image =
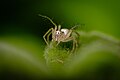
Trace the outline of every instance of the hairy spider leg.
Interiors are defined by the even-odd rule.
[[[47,45],[50,45],[48,44],[49,40],[49,37],[52,32],[52,37],[54,40],[54,36],[57,29],[57,25],[52,21],[53,20],[48,17],[40,14],[38,15],[42,17],[43,17],[49,20],[55,27],[55,29],[51,28],[47,31],[43,37]],[[47,36],[47,41],[45,37]],[[61,28],[61,26],[58,27]],[[52,30],[52,31],[51,32],[51,30]]]
[[[80,34],[78,32],[74,31],[74,32],[78,37],[79,38],[80,36]],[[79,40],[78,38],[77,43],[78,45],[79,43],[78,39]]]
[[[77,42],[76,38],[73,38],[73,48],[71,52],[74,52],[76,50],[77,46]]]
[[[45,37],[48,35],[49,35],[50,32],[53,31],[53,28],[51,28],[44,34],[43,38],[47,45],[49,45],[48,42]]]
[[[49,44],[50,40],[49,38],[52,33],[52,31],[48,33],[47,37],[47,41]]]
[[[77,47],[77,40],[73,37],[69,37],[63,42],[73,41],[73,46],[71,52],[73,53]]]
[[[57,25],[52,21],[53,20],[48,17],[40,14],[37,15],[45,18],[49,20],[53,25],[57,27]]]
[[[81,25],[75,25],[75,26],[70,29],[72,30],[77,27]]]
[[[77,49],[79,42],[79,38],[77,41],[77,38],[73,37],[74,42],[73,40],[74,43],[73,44],[75,48],[74,50],[74,52],[76,48]],[[77,32],[75,31],[73,31],[77,36],[78,37],[81,35]]]
[[[71,37],[69,37],[65,40],[61,42],[64,42],[73,41],[73,46],[71,52],[74,52],[76,47],[76,43],[77,45],[75,38]]]
[[[43,17],[49,20],[55,27],[55,32],[57,29],[57,25],[52,21],[53,20],[48,17],[40,14],[38,15],[42,17]]]

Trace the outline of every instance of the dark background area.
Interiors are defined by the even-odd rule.
[[[64,0],[59,1],[51,0],[53,1],[45,0],[36,0],[32,1],[24,0],[5,0],[0,2],[1,6],[0,11],[1,9],[0,14],[1,18],[0,19],[0,32],[1,34],[8,33],[8,34],[11,33],[17,32],[16,33],[20,32],[29,33],[34,33],[32,34],[43,36],[44,33],[51,27],[53,27],[53,25],[47,20],[38,16],[38,14],[46,15],[47,16],[51,18],[56,24],[60,24],[64,27],[69,27],[73,26],[77,24],[84,24],[87,26],[85,27],[84,25],[85,30],[96,30],[104,32],[117,37],[119,38],[119,29],[118,31],[119,25],[119,18],[120,20],[119,12],[120,14],[119,8],[120,10],[119,1],[117,0],[113,1],[113,0],[108,1],[108,0],[95,1],[95,0],[90,1],[86,0],[87,1],[79,0],[81,1],[77,0],[73,1],[72,0],[68,1],[64,1]]]

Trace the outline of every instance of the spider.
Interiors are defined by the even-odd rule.
[[[72,30],[77,26],[75,26],[70,29],[65,29],[67,28],[61,29],[61,25],[59,25],[57,26],[49,17],[39,14],[39,16],[43,17],[49,20],[55,27],[56,28],[51,28],[44,34],[43,38],[47,45],[49,46],[49,38],[52,33],[52,41],[53,41],[57,42],[57,46],[60,42],[64,42],[73,41],[73,44],[72,51],[75,51],[76,47],[77,49],[78,43],[77,37],[81,36],[79,35],[80,34]],[[73,35],[74,32],[77,36]],[[48,39],[45,38],[46,36],[47,38]]]

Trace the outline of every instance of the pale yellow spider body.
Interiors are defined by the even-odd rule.
[[[78,45],[78,41],[75,36],[72,36],[73,30],[76,26],[75,26],[70,29],[61,29],[61,25],[59,25],[57,26],[49,17],[41,15],[38,15],[45,18],[46,18],[51,21],[51,22],[55,27],[56,28],[51,28],[44,34],[43,38],[48,46],[49,46],[49,38],[52,33],[52,41],[56,41],[57,42],[57,46],[60,42],[64,42],[73,41],[73,46],[72,51],[75,51],[75,47],[76,49]],[[77,37],[79,37],[79,34],[76,32],[73,33],[77,34]],[[46,37],[47,37],[47,38],[46,39]]]

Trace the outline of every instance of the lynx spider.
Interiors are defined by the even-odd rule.
[[[78,45],[78,41],[76,37],[71,35],[74,33],[77,35],[78,38],[80,36],[79,33],[78,33],[72,30],[77,26],[79,25],[77,25],[75,26],[70,29],[66,29],[65,27],[65,29],[61,29],[61,25],[58,25],[58,26],[52,21],[53,20],[48,17],[40,14],[38,15],[42,17],[43,17],[49,20],[55,27],[56,28],[51,28],[44,34],[43,38],[47,45],[49,46],[49,38],[52,33],[52,41],[53,41],[57,42],[57,46],[60,42],[64,42],[73,41],[73,46],[71,52],[72,50],[72,52],[76,50],[74,49],[76,49]],[[46,36],[47,38],[48,39],[45,38]]]

